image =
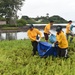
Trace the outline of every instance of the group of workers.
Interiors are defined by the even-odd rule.
[[[74,35],[72,31],[73,27],[72,25],[72,21],[71,20],[67,22],[69,23],[66,25],[66,36],[64,33],[62,29],[62,26],[57,26],[56,29],[56,33],[57,31],[56,36],[56,42],[55,40],[54,44],[58,44],[57,51],[57,56],[62,57],[68,57],[68,41],[69,35],[71,35],[70,40],[71,43],[73,39],[73,37]],[[29,30],[27,32],[29,38],[30,38],[33,48],[33,54],[32,52],[33,57],[35,54],[36,56],[37,46],[38,43],[42,37],[42,33],[37,29],[36,29],[33,25],[32,23],[29,27]],[[54,22],[55,21],[50,21],[49,24],[46,25],[44,29],[44,37],[46,42],[48,42],[48,38],[51,33],[51,31],[50,31],[52,26]],[[38,36],[39,34],[39,38]]]

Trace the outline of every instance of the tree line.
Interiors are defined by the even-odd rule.
[[[23,19],[27,21],[27,23],[31,23],[38,24],[38,23],[41,24],[45,24],[49,22],[51,20],[52,20],[56,23],[67,23],[68,21],[61,17],[57,15],[54,15],[50,17],[48,16],[44,16],[38,17],[38,16],[35,18],[31,18],[27,16],[22,16],[21,19]]]
[[[38,23],[43,24],[47,23],[51,20],[52,20],[56,23],[65,23],[68,21],[63,18],[57,15],[56,15],[49,17],[49,13],[46,14],[46,16],[42,16],[40,17],[38,16],[34,18],[32,18],[28,16],[22,16],[21,19],[18,19],[17,13],[19,9],[20,11],[21,9],[21,8],[25,0],[0,0],[0,20],[2,20],[6,21],[6,24],[12,25],[21,26],[26,25],[28,23],[29,24],[33,23],[36,24],[40,24]]]

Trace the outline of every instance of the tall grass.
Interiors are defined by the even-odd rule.
[[[69,47],[68,52],[69,50],[69,56],[71,56],[67,59],[62,58],[58,58],[50,56],[46,58],[40,58],[40,57],[37,52],[37,57],[31,55],[32,51],[32,49],[31,42],[28,40],[15,40],[9,41],[5,40],[7,41],[0,41],[0,75],[75,75],[75,40],[73,40],[73,43],[69,43]]]

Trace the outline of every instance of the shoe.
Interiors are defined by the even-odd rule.
[[[30,54],[33,56],[34,56],[34,53]]]
[[[39,57],[36,55],[34,55],[34,57]]]
[[[68,59],[70,57],[68,56],[64,58]]]

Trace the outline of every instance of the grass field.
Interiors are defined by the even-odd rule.
[[[28,40],[18,40],[4,41],[0,41],[0,75],[75,75],[75,40],[74,38],[73,43],[69,43],[69,50],[68,48],[69,58],[67,59],[62,58],[58,58],[54,57],[54,59],[52,56],[45,58],[40,58],[40,57],[37,52],[37,57],[31,55],[32,51],[32,49],[31,42]]]

